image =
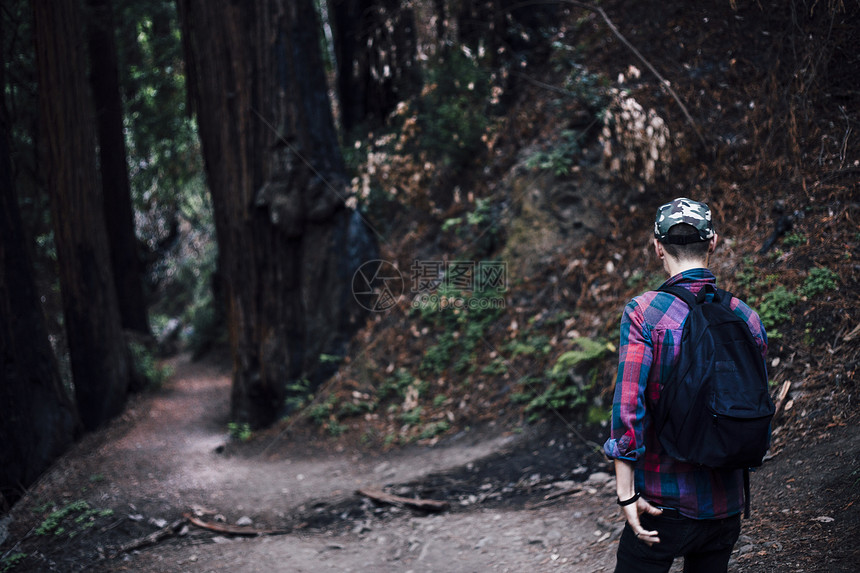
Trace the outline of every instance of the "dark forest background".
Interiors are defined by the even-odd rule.
[[[488,418],[526,421],[560,414],[586,427],[600,427],[611,392],[618,312],[626,299],[662,279],[642,263],[655,206],[682,194],[711,202],[726,240],[716,274],[758,309],[770,331],[774,393],[790,378],[798,389],[854,394],[857,359],[858,153],[859,4],[855,1],[622,3],[425,0],[258,0],[238,3],[202,0],[9,0],[0,7],[2,105],[0,109],[0,493],[7,508],[73,440],[118,416],[131,393],[152,390],[169,375],[159,359],[179,351],[224,356],[233,370],[230,431],[240,438],[302,420],[313,431],[381,447],[434,439]],[[408,292],[416,261],[443,263],[430,278],[435,302],[423,305],[406,295],[385,313],[369,311],[354,298],[356,270],[377,258],[398,266]],[[505,264],[507,274],[497,293],[459,286],[442,272],[458,261]],[[490,295],[504,297],[502,307],[478,304]],[[447,299],[466,303],[459,311],[438,308]]]

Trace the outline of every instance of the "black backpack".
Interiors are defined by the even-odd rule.
[[[657,435],[666,453],[675,459],[712,468],[747,470],[761,465],[770,443],[770,423],[775,411],[769,392],[766,368],[760,352],[746,323],[730,309],[731,294],[712,285],[706,285],[695,295],[681,286],[665,287],[659,289],[682,299],[691,309],[684,324],[678,364],[665,381],[654,409],[654,422]],[[747,515],[749,511],[748,471],[744,471]],[[711,301],[706,300],[709,292],[714,293]]]

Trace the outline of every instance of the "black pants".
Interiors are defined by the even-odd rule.
[[[694,520],[678,515],[676,510],[664,510],[664,514],[659,516],[643,514],[639,517],[644,530],[655,530],[659,532],[660,543],[649,546],[637,538],[629,525],[625,526],[619,543],[615,573],[665,573],[669,571],[675,557],[684,556],[684,573],[725,573],[731,553],[740,533],[740,515],[714,520]]]

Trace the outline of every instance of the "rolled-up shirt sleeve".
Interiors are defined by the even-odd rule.
[[[645,402],[645,392],[649,373],[653,357],[653,347],[650,333],[647,329],[641,309],[635,300],[628,303],[622,315],[620,330],[619,361],[612,411],[610,438],[604,443],[604,453],[611,459],[638,460],[645,452],[644,436]]]

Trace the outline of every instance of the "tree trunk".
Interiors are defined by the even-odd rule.
[[[87,36],[90,59],[90,79],[95,107],[104,208],[112,270],[116,287],[122,327],[143,334],[150,334],[146,301],[143,288],[143,267],[138,250],[128,172],[117,59],[117,49],[111,0],[87,0],[88,14]]]
[[[14,503],[31,483],[69,446],[77,433],[78,421],[74,406],[63,388],[54,354],[50,344],[27,250],[17,201],[14,192],[9,150],[7,121],[0,117],[0,445],[0,513],[6,504]]]
[[[360,263],[375,256],[375,246],[357,213],[344,207],[347,185],[327,94],[317,21],[312,0],[260,0],[245,2],[218,0],[179,0],[192,102],[196,109],[207,175],[212,195],[234,365],[232,419],[259,427],[269,425],[284,413],[290,387],[302,382],[311,390],[332,372],[320,355],[344,355],[349,337],[358,324],[359,309],[350,292],[352,276]]]
[[[94,429],[121,411],[125,402],[130,374],[127,350],[123,339],[118,306],[108,251],[101,193],[97,181],[95,161],[95,142],[91,127],[92,111],[87,98],[84,57],[81,38],[81,20],[76,0],[33,0],[41,120],[45,135],[47,181],[49,189],[65,321],[76,399],[81,419],[86,429]]]

